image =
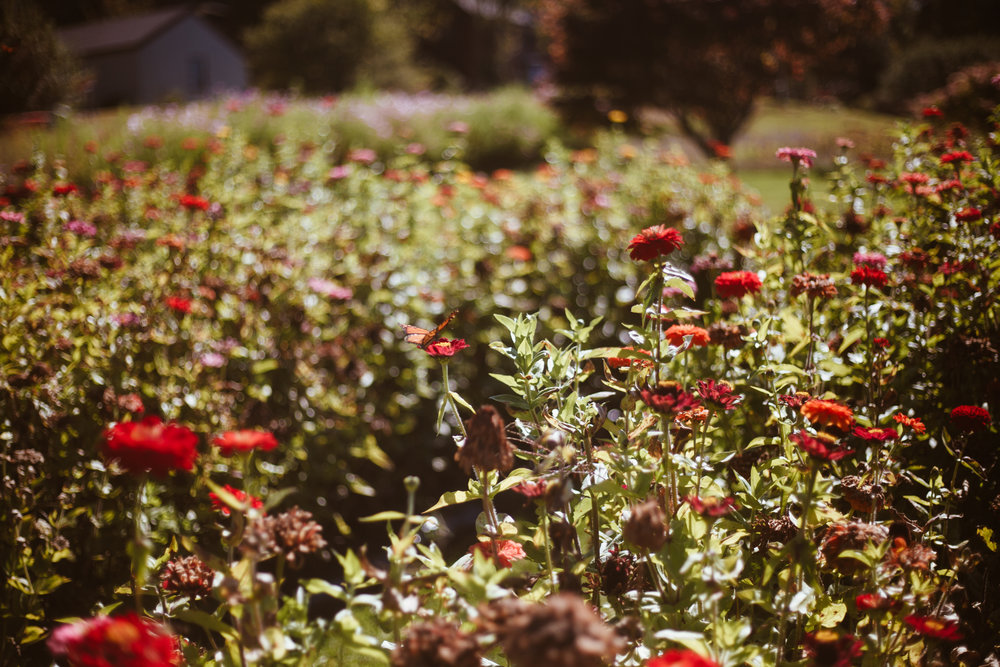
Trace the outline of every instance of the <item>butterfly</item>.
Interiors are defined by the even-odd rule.
[[[445,319],[432,330],[423,329],[414,325],[404,324],[402,326],[405,341],[416,345],[425,350],[429,344],[436,340],[445,327],[457,316],[459,310],[453,310]]]

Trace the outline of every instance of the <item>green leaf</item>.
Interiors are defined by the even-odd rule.
[[[463,491],[445,492],[435,504],[423,512],[425,514],[444,507],[464,503],[477,498],[472,496],[467,492]]]
[[[998,548],[997,543],[992,539],[994,533],[992,529],[986,526],[978,528],[977,533],[983,540],[986,545],[991,551],[996,552]]]
[[[515,320],[500,314],[495,314],[494,318],[502,325],[512,334],[514,333],[516,326]]]
[[[695,293],[689,284],[685,281],[675,276],[664,281],[664,288],[673,288],[677,289],[690,299],[695,299]]]
[[[848,332],[838,349],[838,355],[843,354],[846,349],[865,335],[865,330],[859,328]]]
[[[842,602],[832,602],[819,611],[818,618],[820,625],[826,628],[830,628],[838,626],[846,615],[847,609],[846,605]]]
[[[498,493],[511,488],[519,484],[523,481],[530,478],[534,475],[533,471],[525,468],[518,468],[511,471],[506,478],[493,488],[494,493]]]
[[[456,403],[469,410],[470,412],[475,413],[475,410],[461,395],[454,391],[449,391],[449,394]]]
[[[237,636],[236,630],[211,614],[199,610],[189,609],[184,609],[175,612],[173,616],[179,620],[197,625],[207,630],[219,633],[228,638],[235,639]]]
[[[345,595],[344,589],[325,580],[319,579],[309,579],[302,582],[303,588],[311,594],[325,594],[338,599],[344,599]]]
[[[46,633],[46,629],[36,626],[30,625],[25,627],[20,636],[20,643],[25,645],[33,643],[38,641],[44,637]]]
[[[358,519],[361,522],[376,522],[396,520],[402,520],[406,518],[406,514],[398,511],[393,511],[383,511],[375,514],[362,517]]]
[[[262,375],[278,368],[279,364],[277,360],[273,359],[266,359],[254,363],[251,368],[253,375]]]

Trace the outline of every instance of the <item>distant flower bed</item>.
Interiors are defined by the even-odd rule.
[[[996,418],[1000,394],[997,144],[933,114],[902,133],[892,167],[841,141],[826,214],[812,207],[811,148],[779,148],[774,160],[790,162],[790,206],[770,222],[721,163],[696,170],[682,156],[628,143],[616,130],[583,152],[549,144],[543,165],[529,172],[476,173],[459,157],[472,146],[476,122],[452,116],[439,160],[394,123],[441,110],[432,99],[408,116],[393,97],[375,104],[379,118],[392,118],[389,153],[367,143],[327,149],[306,123],[339,102],[245,99],[221,109],[150,113],[132,118],[133,154],[92,145],[89,180],[75,181],[59,161],[24,162],[6,175],[0,200],[2,335],[3,546],[7,629],[0,662],[55,659],[72,665],[284,664],[676,666],[930,664],[991,651],[999,609],[982,569],[995,562]],[[301,135],[251,127],[260,115],[278,119],[302,113]],[[175,137],[155,135],[147,122],[174,124]],[[208,133],[181,137],[205,121]]]

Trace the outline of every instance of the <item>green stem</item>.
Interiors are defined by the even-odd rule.
[[[780,665],[784,655],[786,642],[792,589],[792,585],[798,577],[800,563],[798,558],[794,558],[788,573],[783,592],[783,605],[779,621],[779,637],[776,649],[776,665]],[[799,530],[794,540],[794,550],[801,549],[805,542],[805,533],[815,485],[818,475],[818,467],[811,463],[809,476],[800,521]]]

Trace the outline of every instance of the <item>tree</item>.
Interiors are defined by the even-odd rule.
[[[374,86],[409,87],[411,79],[419,79],[419,73],[412,61],[413,40],[402,18],[394,13],[385,0],[280,0],[265,11],[261,23],[247,31],[245,41],[249,62],[257,84],[266,88],[295,88],[304,92],[317,93],[344,90],[364,81]]]
[[[773,90],[777,81],[802,81],[811,67],[839,61],[844,68],[867,40],[885,30],[890,17],[888,0],[609,0],[540,0],[542,31],[548,36],[555,81],[561,89],[559,102],[570,115],[617,108],[633,111],[647,104],[673,111],[683,131],[708,153],[716,142],[729,145],[750,114],[756,98]]]
[[[79,91],[78,69],[74,60],[56,36],[52,26],[33,4],[12,0],[0,0],[0,114],[49,109],[62,102],[70,102]]]

